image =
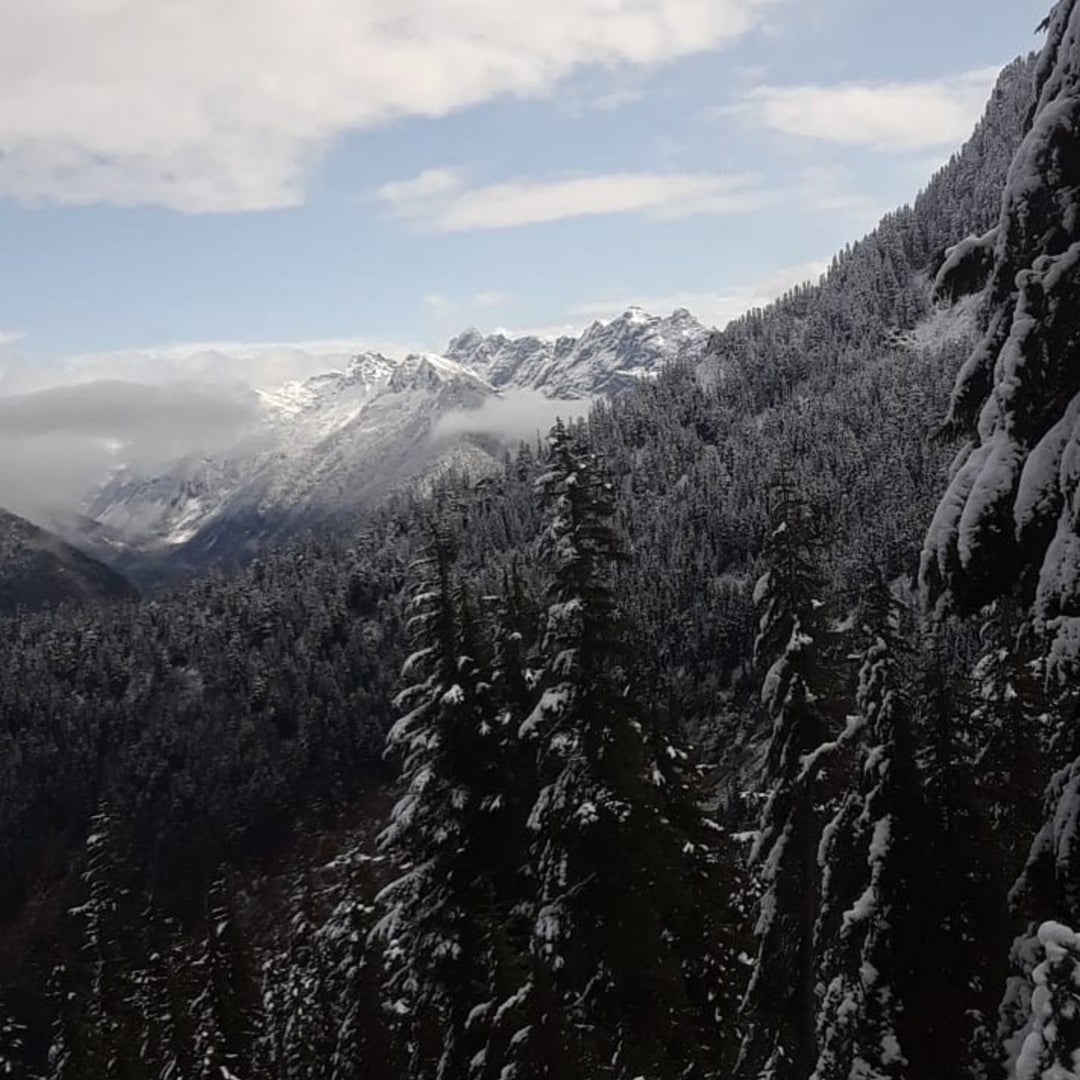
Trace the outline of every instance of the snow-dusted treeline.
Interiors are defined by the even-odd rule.
[[[66,611],[0,623],[0,839],[8,863],[0,1058],[25,1075],[56,1077],[326,1077],[827,1080],[988,1077],[1067,1080],[1080,1072],[1078,811],[1074,399],[1077,393],[1080,2],[1061,0],[1041,57],[1009,67],[976,135],[916,201],[837,257],[824,279],[740,320],[652,380],[475,477],[451,472],[425,498],[401,499],[364,523],[362,536],[301,542],[234,577],[200,582],[149,603],[103,611]]]

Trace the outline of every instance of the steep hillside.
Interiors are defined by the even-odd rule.
[[[34,611],[64,603],[93,603],[114,599],[133,598],[136,594],[134,588],[116,572],[71,546],[56,536],[0,508],[0,614],[10,614],[16,611]]]
[[[263,394],[260,421],[229,450],[217,456],[183,460],[153,476],[121,469],[89,500],[86,517],[123,541],[112,548],[114,564],[142,583],[154,583],[194,572],[213,562],[228,564],[248,559],[273,539],[349,521],[390,492],[427,485],[449,470],[466,468],[480,476],[494,467],[498,450],[471,436],[441,438],[437,428],[438,419],[459,411],[475,409],[495,394],[491,387],[462,366],[435,354],[415,355],[398,362],[373,353],[356,356],[345,371],[328,373]]]

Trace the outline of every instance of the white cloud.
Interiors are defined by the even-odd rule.
[[[466,434],[487,434],[513,441],[528,440],[547,433],[558,418],[568,421],[587,415],[591,406],[589,400],[567,401],[552,400],[535,390],[522,389],[505,392],[498,396],[486,399],[479,409],[455,411],[440,417],[432,430],[432,438],[437,439]]]
[[[442,167],[425,170],[412,179],[384,183],[376,192],[377,197],[392,206],[407,207],[419,201],[435,198],[441,195],[458,190],[463,184],[463,171],[456,167]]]
[[[260,389],[270,389],[291,380],[345,367],[353,355],[363,351],[378,351],[397,358],[417,349],[416,344],[366,338],[283,343],[243,343],[231,342],[178,344],[74,355],[50,364],[24,361],[0,364],[0,399],[7,395],[100,380],[115,380],[159,386],[180,383]]]
[[[249,392],[188,384],[156,386],[113,380],[97,380],[0,398],[0,505],[28,515],[73,507],[90,486],[105,477],[121,455],[124,462],[140,469],[155,469],[186,454],[208,452],[231,444],[256,421],[258,399]]]
[[[706,213],[739,213],[760,207],[761,196],[752,185],[752,176],[703,173],[618,173],[550,178],[519,178],[480,187],[468,187],[459,171],[435,168],[412,179],[385,185],[374,194],[396,213],[421,228],[441,232],[490,230],[547,223],[574,217],[611,214],[641,213],[660,221]]]
[[[808,281],[816,281],[827,268],[827,263],[816,261],[782,269],[764,279],[747,286],[724,291],[678,292],[665,295],[645,296],[622,296],[611,299],[602,299],[579,305],[570,313],[579,318],[607,320],[618,316],[629,307],[635,304],[650,312],[665,314],[679,308],[686,308],[703,323],[721,328],[733,319],[752,309],[768,305],[796,285]]]
[[[0,349],[12,346],[21,342],[25,335],[19,331],[6,331],[0,328]]]
[[[962,143],[970,134],[982,112],[1000,69],[987,68],[929,81],[878,83],[848,83],[835,85],[759,86],[749,92],[741,104],[719,111],[744,115],[761,125],[785,135],[847,145],[870,146],[880,150],[906,152]]]
[[[489,309],[499,307],[505,305],[511,298],[511,294],[503,290],[483,290],[474,294],[472,298],[474,304],[481,309]]]
[[[652,65],[722,46],[760,24],[765,14],[784,0],[545,0],[543,4],[484,0],[192,0],[174,4],[139,0],[37,0],[6,5],[0,45],[0,196],[68,203],[160,204],[187,212],[249,211],[294,205],[302,201],[309,172],[330,144],[343,135],[407,117],[438,117],[503,96],[547,96],[568,76],[588,66],[613,69],[629,65]]]

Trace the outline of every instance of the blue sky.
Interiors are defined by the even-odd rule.
[[[290,370],[242,363],[253,342],[302,342],[309,353],[391,341],[435,349],[463,325],[549,330],[615,314],[631,301],[656,310],[684,303],[704,320],[717,323],[810,273],[844,243],[866,233],[883,211],[909,200],[974,125],[997,67],[1039,43],[1033,32],[1049,0],[534,0],[196,0],[183,5],[151,5],[142,0],[14,0],[0,47],[0,359],[12,388],[27,385],[27,372],[143,375],[184,368],[190,343],[218,343],[214,364],[236,358],[238,376],[258,383]]]

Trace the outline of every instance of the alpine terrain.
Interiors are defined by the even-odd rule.
[[[1080,1080],[1080,0],[1057,0],[1040,30],[1040,50],[1003,68],[973,134],[909,201],[836,254],[820,278],[714,329],[681,308],[664,318],[638,308],[557,339],[463,330],[440,353],[356,354],[344,368],[260,390],[254,418],[222,451],[178,455],[152,470],[122,459],[54,515],[55,527],[145,588],[141,599],[114,571],[10,513],[0,517],[0,1076],[60,1080]],[[596,185],[575,174],[547,180],[540,211],[523,179],[474,188],[467,169],[446,167],[377,190],[417,234],[493,233],[570,204],[571,232]],[[707,28],[709,10],[686,4],[663,25]],[[660,228],[652,178],[629,177]],[[695,176],[687,199],[728,199]],[[650,58],[643,32],[644,2],[627,33]],[[737,107],[742,118],[773,91],[766,86]]]

